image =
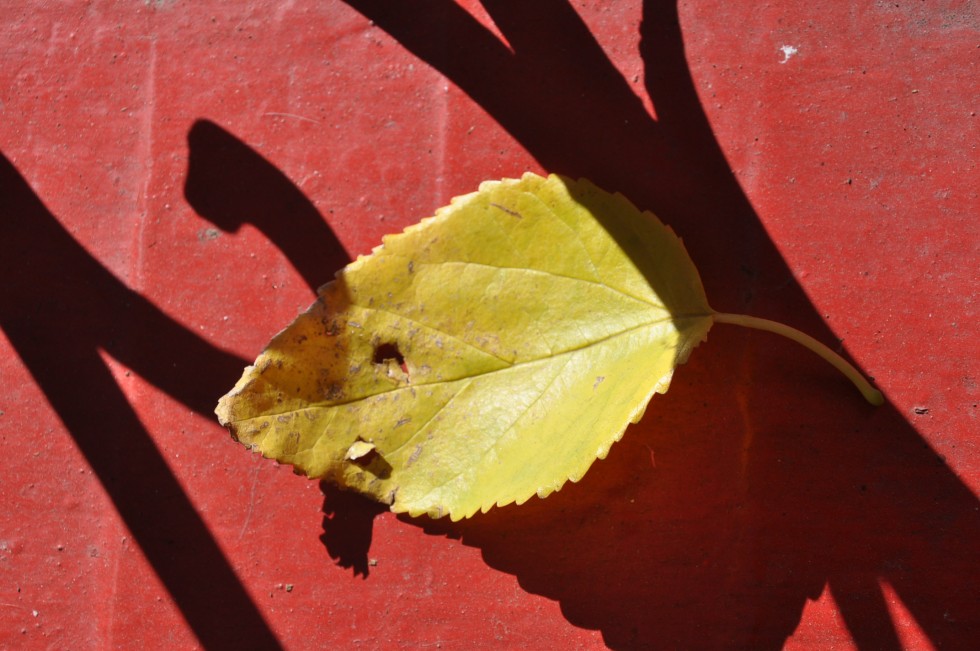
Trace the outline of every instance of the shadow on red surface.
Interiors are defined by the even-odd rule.
[[[11,163],[0,154],[0,238],[5,248],[0,264],[0,326],[81,450],[121,517],[200,641],[207,647],[276,648],[279,644],[257,609],[99,354],[104,351],[201,415],[212,413],[215,395],[234,381],[245,361],[210,346],[118,280],[80,246],[47,209]]]
[[[188,136],[190,156],[185,196],[196,212],[226,232],[234,232],[247,222],[254,225],[284,253],[314,291],[331,270],[344,266],[349,260],[346,252],[322,216],[310,201],[284,174],[226,130],[208,120],[199,120],[193,126]],[[341,567],[353,570],[355,576],[367,577],[369,573],[367,552],[371,543],[374,518],[387,508],[355,495],[321,484],[325,497],[322,541],[329,554]],[[212,395],[219,395],[231,385],[225,385]]]
[[[320,489],[324,495],[322,531],[320,538],[330,556],[340,567],[353,570],[353,575],[367,578],[370,572],[368,555],[373,535],[373,521],[376,516],[388,510],[387,506],[366,499],[358,494],[341,490],[325,482],[320,482]]]
[[[0,326],[58,414],[102,484],[121,517],[195,633],[206,648],[274,649],[280,645],[241,583],[98,353],[104,351],[201,415],[212,418],[215,399],[234,383],[247,361],[219,350],[176,322],[136,292],[128,288],[83,249],[50,213],[11,162],[0,154],[0,239],[6,247],[0,266]],[[324,268],[339,268],[348,262],[346,252],[316,209],[279,170],[221,127],[204,120],[195,123],[188,136],[189,166],[185,192],[188,202],[200,215],[229,233],[250,222],[281,248],[314,290]]]
[[[730,378],[712,380],[706,361],[725,369],[739,365],[733,352],[696,353],[687,374],[710,384],[705,391],[690,384],[673,388],[667,404],[652,406],[645,419],[580,483],[545,501],[501,509],[458,523],[420,521],[425,530],[480,548],[488,565],[516,576],[524,589],[558,600],[570,623],[600,631],[613,648],[779,648],[798,625],[804,604],[828,587],[859,648],[897,649],[901,646],[882,592],[883,581],[893,587],[933,644],[964,649],[980,638],[980,569],[973,560],[980,543],[980,503],[899,413],[889,405],[872,414],[852,396],[765,397],[736,386],[741,405],[712,405],[705,395],[719,395]],[[712,296],[740,296],[738,310],[747,311],[760,291],[771,292],[794,322],[826,341],[833,338],[783,262],[726,163],[698,99],[686,62],[675,2],[654,0],[644,3],[641,51],[657,119],[652,120],[566,0],[529,3],[483,2],[510,48],[453,2],[389,3],[378,0],[345,0],[418,57],[441,72],[492,115],[549,171],[590,178],[602,187],[619,190],[682,232]],[[787,432],[772,412],[799,414],[800,432]],[[671,465],[652,472],[646,447],[671,456]],[[787,279],[777,288],[756,288],[757,276]]]
[[[332,270],[341,268],[350,261],[347,253],[323,217],[306,196],[278,169],[245,144],[219,126],[207,120],[197,120],[188,134],[189,158],[185,197],[198,214],[226,232],[233,233],[247,223],[257,228],[282,251],[314,292]],[[212,399],[229,388],[223,387]]]
[[[980,541],[980,503],[897,411],[887,406],[870,415],[850,393],[806,397],[785,406],[750,393],[739,409],[705,399],[718,385],[696,353],[687,374],[712,385],[677,385],[670,393],[670,413],[651,413],[581,482],[546,500],[493,511],[464,522],[405,520],[435,535],[451,536],[480,549],[488,565],[515,576],[525,590],[557,600],[570,623],[599,631],[613,648],[744,646],[775,649],[797,627],[804,603],[828,586],[853,636],[861,648],[900,648],[879,584],[890,583],[935,645],[967,648],[978,636],[980,570],[974,560]],[[651,120],[566,2],[544,1],[532,3],[485,2],[514,53],[451,2],[408,3],[348,2],[465,90],[550,170],[590,179],[626,195],[684,232],[713,296],[739,296],[742,310],[754,301],[756,275],[792,278],[725,163],[694,93],[673,3],[647,2],[642,29],[648,88],[659,118]],[[7,250],[0,263],[0,324],[94,469],[125,523],[205,647],[274,648],[278,643],[98,355],[101,348],[198,413],[210,415],[215,398],[231,386],[245,363],[189,332],[116,279],[71,238],[7,159],[0,157],[0,234]],[[326,266],[341,267],[347,256],[322,218],[282,173],[220,127],[201,121],[189,133],[191,160],[185,196],[198,213],[228,231],[251,222],[284,251],[312,287]],[[331,556],[365,577],[375,506],[325,487],[323,542]],[[795,281],[778,288],[778,299],[797,324],[829,341],[829,333]],[[800,431],[782,432],[767,413],[776,410],[805,413]],[[754,414],[754,440],[742,441],[743,420],[744,413]],[[647,446],[673,459],[652,471]],[[731,274],[742,259],[754,259],[757,268]],[[716,350],[714,365],[732,365],[734,358]]]
[[[83,249],[50,213],[12,164],[0,154],[0,238],[6,249],[0,264],[0,326],[66,426],[148,560],[172,596],[192,630],[206,648],[277,649],[278,642],[105,365],[98,351],[107,353],[197,413],[212,418],[215,399],[234,383],[247,361],[217,349],[175,321],[125,285]],[[186,191],[188,201],[201,215],[228,232],[250,222],[281,247],[312,286],[324,267],[343,267],[347,254],[317,211],[280,171],[220,127],[201,120],[189,133],[190,160]]]

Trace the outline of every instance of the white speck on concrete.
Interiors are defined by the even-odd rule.
[[[790,58],[798,53],[798,49],[794,46],[790,45],[783,45],[779,48],[783,55],[783,59],[779,61],[780,64],[784,64],[788,62]]]

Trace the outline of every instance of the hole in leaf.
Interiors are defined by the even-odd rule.
[[[398,348],[397,344],[393,343],[384,343],[378,345],[375,349],[372,361],[375,364],[385,364],[388,360],[392,361],[399,366],[406,376],[409,374],[407,365],[404,357]]]
[[[360,465],[365,465],[370,462],[371,458],[377,455],[377,451],[374,445],[359,438],[350,447],[346,453],[345,458]]]
[[[359,467],[381,479],[387,479],[390,475],[392,467],[383,457],[379,452],[373,443],[369,443],[359,437],[349,448],[345,456],[345,460]]]

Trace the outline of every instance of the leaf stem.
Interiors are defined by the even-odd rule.
[[[713,316],[714,321],[720,323],[726,323],[775,333],[788,338],[804,346],[831,364],[847,377],[859,390],[867,401],[876,407],[884,404],[884,398],[881,392],[873,387],[857,369],[842,357],[828,347],[812,337],[792,327],[773,321],[752,316],[715,312]]]

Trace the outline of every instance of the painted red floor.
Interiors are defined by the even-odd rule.
[[[449,2],[94,2],[4,3],[0,10],[0,437],[0,648],[422,649],[975,648],[980,644],[980,452],[978,448],[978,329],[980,14],[971,1],[807,2]],[[807,351],[768,335],[719,326],[605,461],[557,495],[457,523],[399,518],[250,455],[218,426],[211,410],[247,364],[346,262],[486,179],[520,175],[527,170],[587,177],[656,212],[684,238],[715,308],[782,320],[841,348],[879,384],[889,404],[871,409],[843,379]]]

